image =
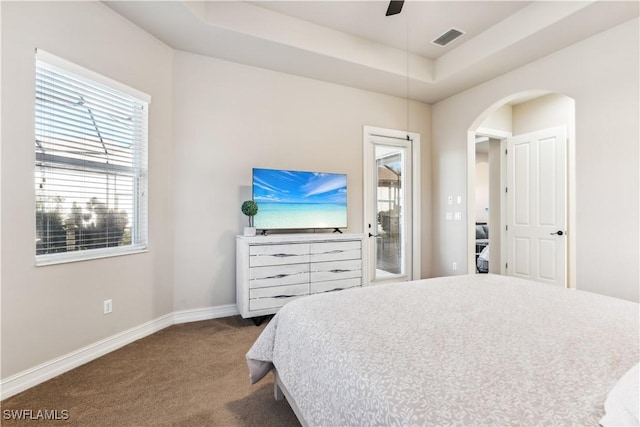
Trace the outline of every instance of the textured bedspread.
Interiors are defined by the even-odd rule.
[[[639,358],[639,304],[617,299],[496,275],[470,275],[360,288],[303,298],[286,304],[272,320],[247,354],[252,382],[258,381],[274,365],[306,422],[315,426],[395,425],[552,426],[568,425],[596,426],[604,413],[603,404],[607,393],[615,383]]]

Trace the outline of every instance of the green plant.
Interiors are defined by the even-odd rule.
[[[249,222],[249,226],[253,228],[253,216],[257,214],[258,210],[258,205],[252,200],[246,200],[248,201],[244,201],[241,207],[241,211],[247,216],[248,216]]]

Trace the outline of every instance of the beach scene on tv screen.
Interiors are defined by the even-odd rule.
[[[332,228],[345,228],[347,224],[347,189],[346,174],[263,169],[253,169],[253,199],[258,205],[258,212],[254,219],[255,227],[261,229]]]

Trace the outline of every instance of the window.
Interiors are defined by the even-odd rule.
[[[37,265],[117,255],[145,250],[147,243],[147,201],[146,192],[147,156],[148,96],[111,80],[39,50],[36,56],[35,111],[35,181],[36,261]]]

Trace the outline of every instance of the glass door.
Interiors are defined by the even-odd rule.
[[[411,241],[412,205],[411,140],[391,137],[370,135],[366,155],[370,157],[367,163],[367,191],[369,195],[365,226],[368,239],[369,254],[368,259],[370,282],[411,280],[412,268]]]

